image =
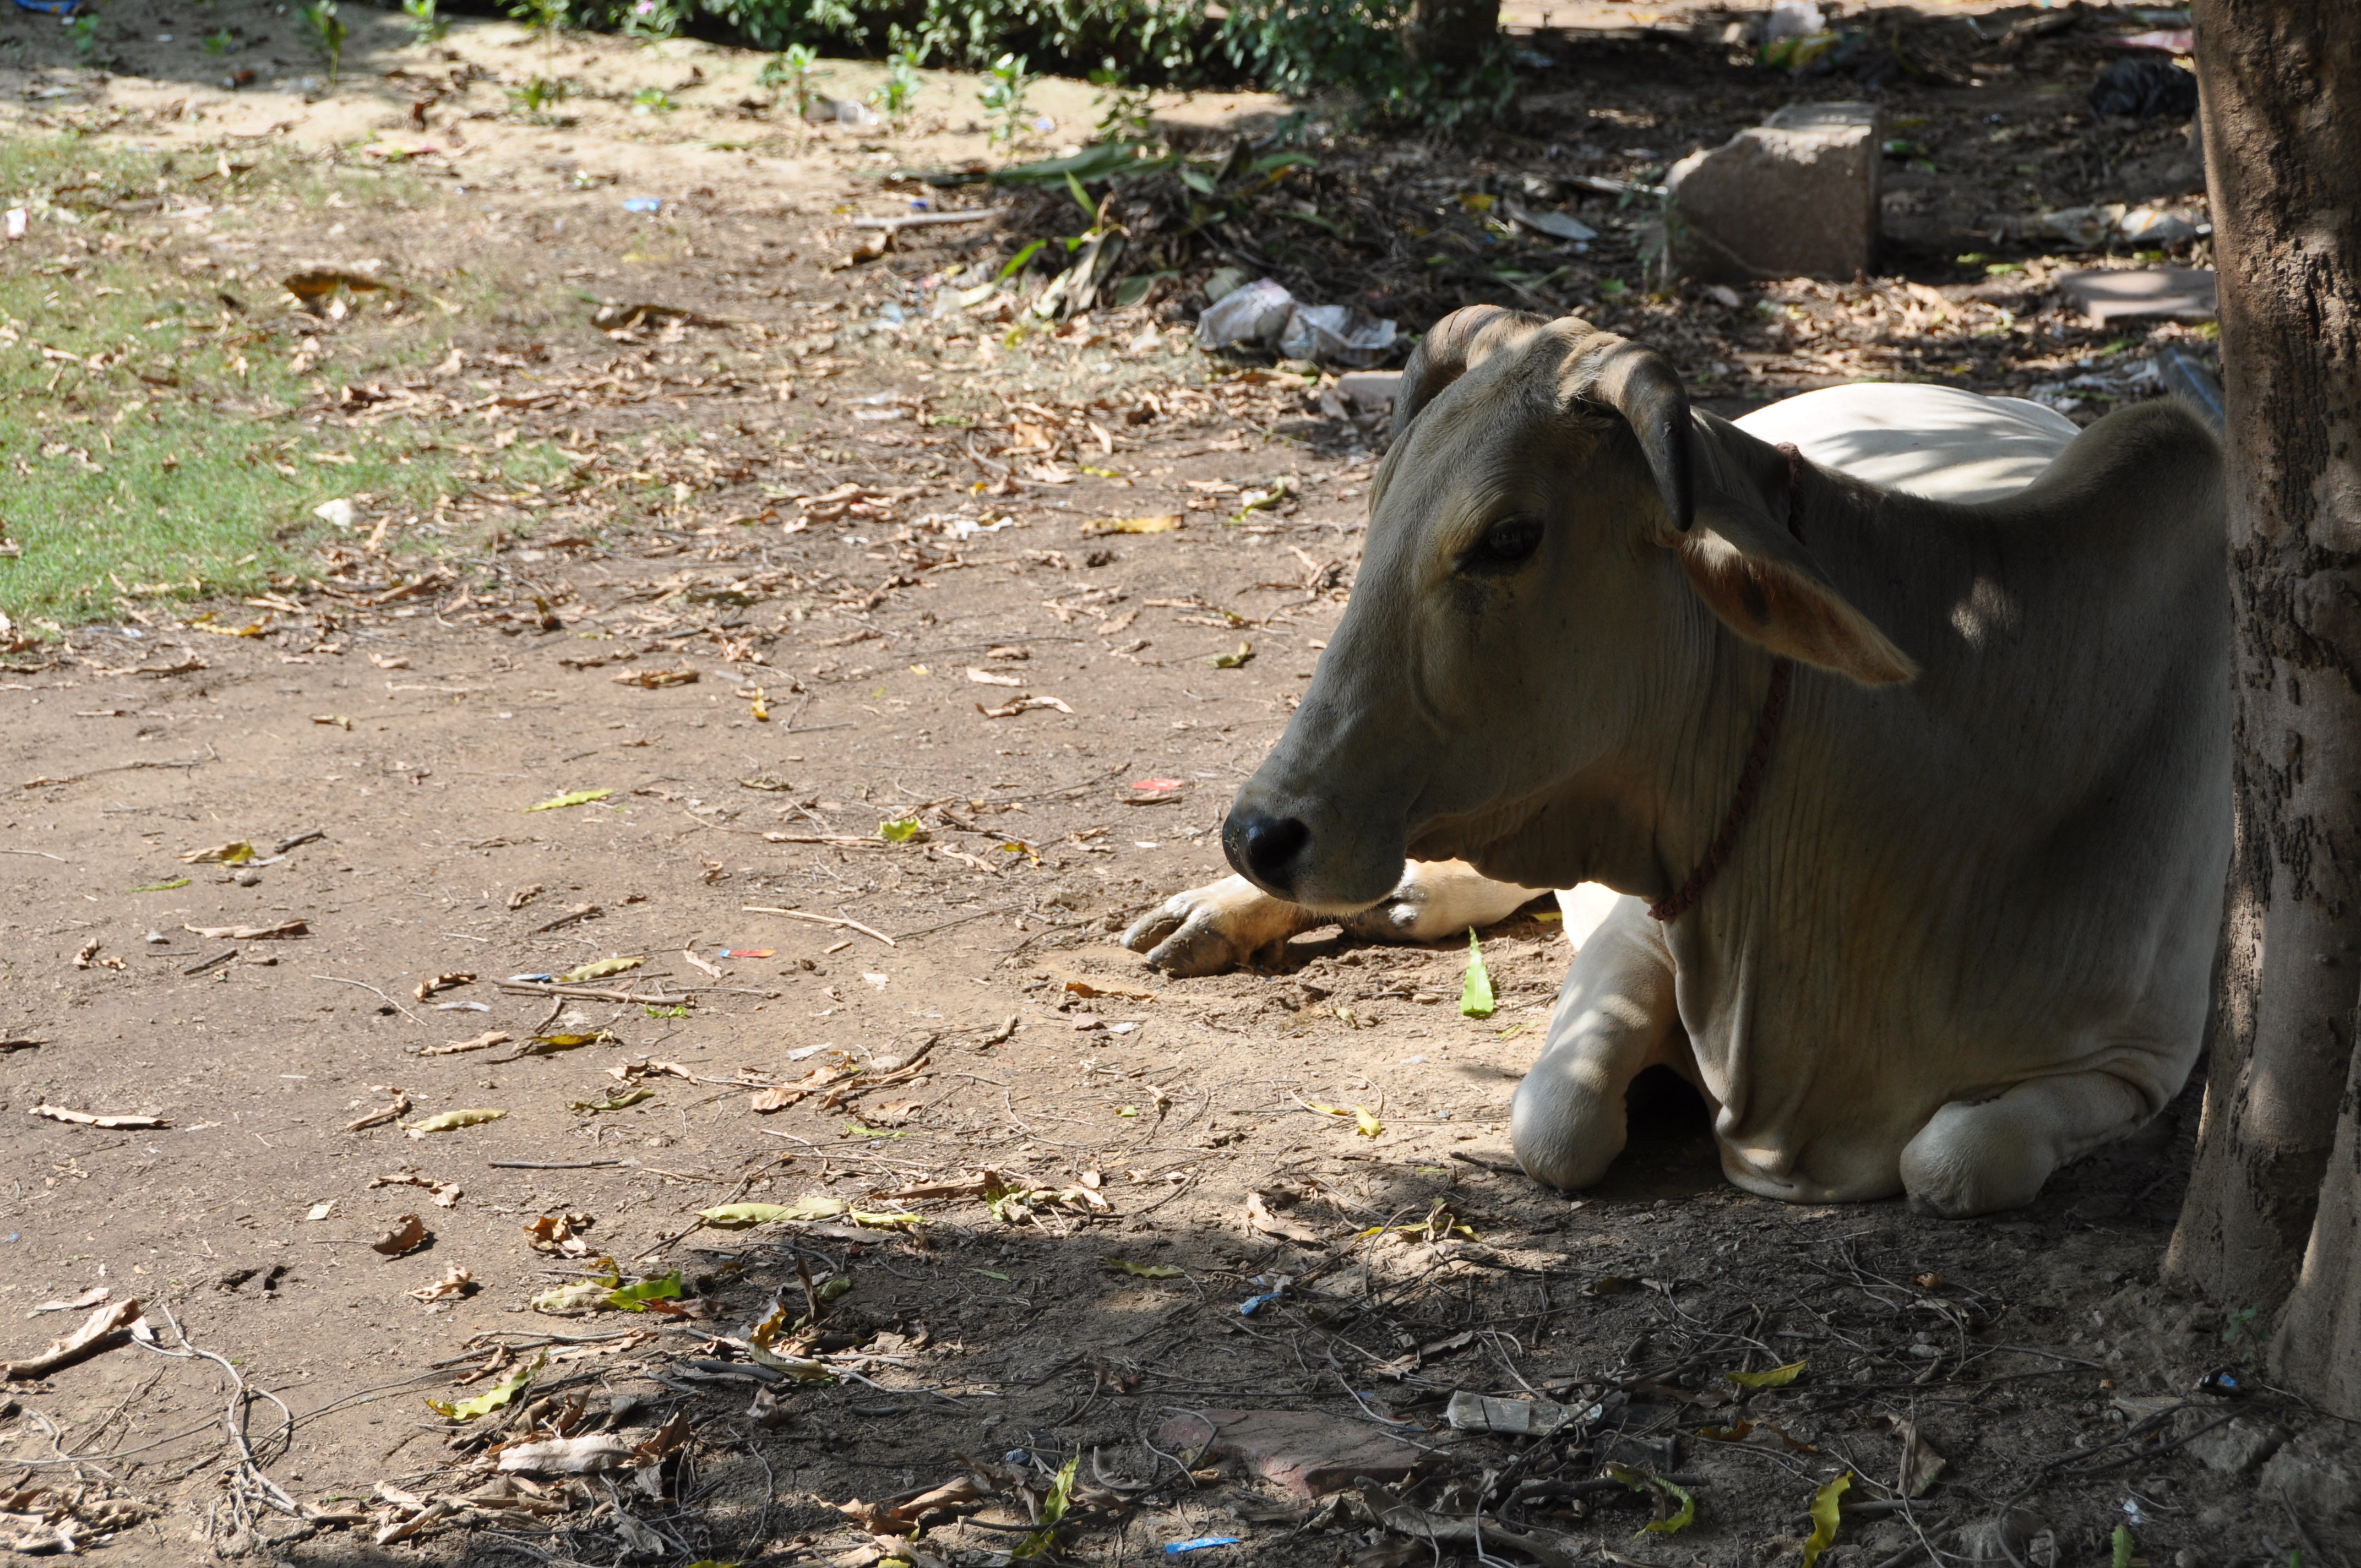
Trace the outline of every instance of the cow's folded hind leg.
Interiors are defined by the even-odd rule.
[[[1341,921],[1347,933],[1369,940],[1416,942],[1436,941],[1499,922],[1547,892],[1494,881],[1461,861],[1408,861],[1401,880],[1384,901]]]
[[[2054,1170],[2090,1151],[2132,1133],[2159,1108],[2138,1087],[2114,1073],[2094,1070],[2029,1080],[1982,1102],[1957,1101],[1943,1105],[1903,1150],[1899,1170],[1913,1210],[1957,1218],[2015,1208],[2032,1201]]]
[[[1534,1179],[1559,1188],[1581,1188],[1598,1182],[1626,1142],[1625,1092],[1632,1080],[1648,1066],[1671,1059],[1677,1030],[1672,957],[1639,899],[1623,898],[1574,959],[1553,1016],[1545,1047],[1517,1090],[1511,1107],[1511,1144],[1521,1165]]]

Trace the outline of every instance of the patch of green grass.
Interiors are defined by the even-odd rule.
[[[361,295],[334,329],[284,309],[274,277],[191,273],[173,264],[147,212],[159,201],[210,202],[222,232],[280,218],[316,199],[315,182],[292,167],[225,174],[200,163],[176,175],[167,159],[61,137],[0,143],[0,188],[33,209],[34,225],[0,280],[0,536],[15,552],[0,557],[0,609],[20,623],[54,627],[108,616],[146,601],[251,593],[296,565],[300,550],[334,531],[313,510],[331,498],[356,498],[365,517],[391,506],[426,508],[449,478],[452,460],[401,425],[349,428],[321,412],[344,380],[444,353],[451,334],[442,313],[427,299]],[[518,450],[519,466],[546,466],[536,451]],[[317,339],[335,350],[329,363],[315,367]]]

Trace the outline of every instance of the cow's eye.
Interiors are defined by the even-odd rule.
[[[1525,516],[1510,516],[1492,524],[1469,553],[1467,565],[1477,569],[1512,567],[1525,562],[1538,550],[1543,536],[1543,524],[1540,519]]]

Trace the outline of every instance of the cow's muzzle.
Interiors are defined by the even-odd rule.
[[[1270,816],[1235,809],[1224,825],[1223,845],[1231,866],[1264,891],[1280,898],[1290,898],[1312,837],[1309,826],[1299,817]]]

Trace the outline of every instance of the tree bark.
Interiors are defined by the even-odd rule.
[[[1402,42],[1411,60],[1466,69],[1480,62],[1485,50],[1498,34],[1499,0],[1414,0]]]
[[[2166,1264],[2169,1276],[2273,1324],[2271,1362],[2280,1374],[2347,1414],[2361,1415],[2361,1077],[2354,1045],[2361,1016],[2361,6],[2351,0],[2198,0],[2195,14],[2229,422],[2226,474],[2234,632],[2235,845],[2230,872],[2207,1094],[2189,1197]]]

